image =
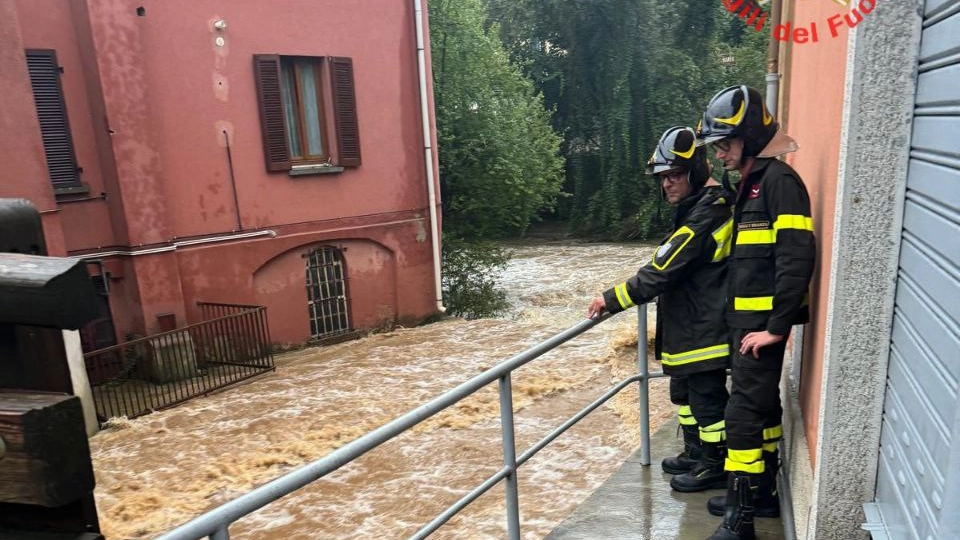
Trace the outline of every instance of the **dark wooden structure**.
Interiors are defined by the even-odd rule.
[[[35,540],[102,540],[93,496],[94,478],[81,402],[75,397],[62,333],[62,329],[77,329],[95,316],[95,292],[82,261],[66,258],[46,257],[39,215],[26,200],[0,199],[0,250],[9,253],[0,253],[0,502],[0,539]]]

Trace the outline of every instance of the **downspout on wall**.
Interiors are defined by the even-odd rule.
[[[439,312],[446,312],[442,299],[441,262],[439,228],[437,212],[437,199],[433,167],[433,152],[430,127],[426,68],[422,0],[414,0],[414,8],[418,70],[420,104],[422,124],[424,159],[427,185],[430,226],[435,284],[435,295],[436,307]]]
[[[796,529],[793,511],[793,503],[789,478],[790,460],[789,449],[783,448],[780,453],[782,465],[779,470],[778,480],[779,484],[778,490],[781,500],[781,516],[785,540],[796,540]],[[768,43],[765,105],[775,118],[780,114],[778,110],[780,86],[779,59],[780,49],[778,40],[771,36]],[[776,28],[780,23],[782,16],[782,0],[772,0],[770,8],[770,28]],[[802,348],[802,332],[795,332],[795,337],[793,341],[793,349]],[[798,359],[801,355],[794,353],[793,358]]]
[[[768,109],[774,117],[778,116],[779,95],[781,74],[779,72],[779,56],[780,52],[779,41],[771,36],[769,40],[767,55],[767,73],[765,77],[766,85],[766,91],[765,102]],[[771,5],[770,20],[770,28],[776,28],[780,23],[782,12],[782,0],[772,0]]]

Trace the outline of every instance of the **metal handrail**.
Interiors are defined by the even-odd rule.
[[[494,381],[499,381],[503,458],[504,466],[414,534],[411,539],[426,538],[464,508],[501,481],[505,481],[508,539],[520,540],[518,489],[516,472],[517,468],[581,419],[633,382],[639,382],[640,400],[642,464],[650,465],[648,380],[664,376],[661,372],[649,373],[647,364],[646,321],[646,304],[638,305],[638,373],[619,383],[517,457],[514,438],[511,372],[611,317],[604,315],[596,319],[587,319],[507,360],[382,426],[337,449],[326,456],[279,477],[160,536],[155,540],[198,540],[206,536],[213,540],[229,540],[229,524],[319,479],[471,395]]]

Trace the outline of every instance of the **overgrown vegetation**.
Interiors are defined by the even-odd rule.
[[[546,106],[556,110],[553,119],[555,129],[564,135],[563,152],[567,163],[564,189],[572,195],[558,207],[557,218],[570,221],[579,233],[609,239],[648,238],[663,232],[672,215],[660,197],[658,186],[644,174],[645,163],[661,132],[673,125],[696,125],[700,111],[716,91],[732,84],[745,83],[761,87],[767,35],[746,28],[742,21],[729,15],[717,0],[687,0],[681,3],[658,0],[486,0],[491,22],[515,61],[543,94]]]
[[[718,89],[742,82],[762,89],[767,34],[756,32],[725,11],[718,0],[687,0],[679,3],[648,0],[435,0],[430,3],[431,41],[443,206],[445,299],[454,314],[488,316],[503,308],[492,279],[507,257],[493,243],[475,247],[470,244],[519,235],[544,216],[569,222],[576,232],[600,239],[647,239],[661,234],[670,224],[672,212],[660,196],[657,184],[644,174],[645,163],[661,132],[673,125],[696,125],[702,108]]]
[[[432,50],[444,230],[443,255],[444,301],[451,314],[469,317],[495,316],[507,307],[503,294],[496,289],[495,275],[506,265],[507,255],[488,239],[521,235],[539,215],[554,209],[563,179],[563,159],[559,154],[561,139],[551,128],[550,114],[533,85],[510,61],[495,32],[484,28],[485,12],[480,0],[436,0],[430,4]]]
[[[443,300],[449,314],[468,318],[491,317],[502,314],[509,306],[504,292],[497,287],[497,279],[509,260],[502,248],[490,241],[466,241],[445,236],[443,248]]]

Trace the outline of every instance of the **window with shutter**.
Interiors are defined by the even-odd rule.
[[[332,172],[360,165],[360,152],[352,60],[339,57],[312,57],[269,55],[254,55],[254,66],[267,171],[314,172]]]
[[[44,49],[29,49],[25,51],[41,132],[50,179],[56,191],[68,191],[81,186],[79,169],[77,163],[60,78],[61,73],[54,50]]]

